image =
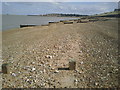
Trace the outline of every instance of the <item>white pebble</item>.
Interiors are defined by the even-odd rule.
[[[48,58],[52,59],[53,57],[50,55],[46,55],[46,58]]]
[[[14,73],[10,74],[13,76],[16,76],[16,74]]]
[[[83,64],[83,60],[82,62],[79,63],[82,64]]]
[[[35,64],[35,62],[32,62],[32,64]]]
[[[35,71],[36,69],[37,68],[32,68],[32,71]]]
[[[97,81],[95,84],[96,85],[98,85]]]
[[[44,68],[43,72],[45,73],[46,71]]]
[[[76,79],[73,81],[78,82],[78,80]]]
[[[55,73],[58,73],[60,71],[56,70],[55,69]]]

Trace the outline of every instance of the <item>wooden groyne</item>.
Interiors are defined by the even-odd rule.
[[[88,23],[90,21],[88,20],[78,20],[77,23]]]
[[[64,22],[64,24],[73,24],[73,22]]]
[[[40,25],[43,26],[49,26],[49,24],[42,24],[44,25]]]
[[[32,24],[22,24],[21,23],[20,28],[27,27],[33,27],[38,25]]]
[[[60,20],[59,22],[49,21],[48,24],[44,24],[39,26],[49,26],[53,24],[59,24],[57,23],[66,24],[81,23],[86,23],[90,22],[103,21],[107,21],[109,19],[97,17],[89,17],[85,18],[86,17],[78,19],[68,20]],[[29,27],[33,27],[38,26],[38,25],[32,24],[22,24],[21,23],[20,28]]]
[[[58,22],[49,22],[49,24],[56,24],[60,22]]]
[[[56,23],[60,23],[58,22],[49,22],[49,24]]]

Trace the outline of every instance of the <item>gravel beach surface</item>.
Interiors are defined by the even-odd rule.
[[[8,63],[10,73],[8,74],[2,74],[3,81],[2,83],[2,87],[5,88],[96,88],[119,87],[118,80],[118,44],[118,19],[114,18],[112,18],[106,21],[100,21],[84,23],[63,24],[63,23],[52,24],[49,26],[44,26],[28,27],[19,29],[3,31],[3,38],[2,36],[3,42],[2,41],[3,46],[3,63]],[[76,61],[76,69],[74,70],[58,70],[58,68],[68,68],[69,66],[69,60],[72,59]]]

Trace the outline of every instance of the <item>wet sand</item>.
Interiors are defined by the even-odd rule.
[[[98,21],[94,22],[82,23],[64,24],[62,23],[52,24],[48,26],[38,26],[34,27],[17,29],[13,30],[4,31],[3,34],[3,63],[8,63],[9,65],[10,73],[8,74],[4,74],[2,75],[3,79],[3,85],[2,83],[3,88],[100,88],[105,87],[103,88],[112,87],[119,87],[118,80],[118,25],[118,20],[114,18],[109,19],[111,20],[105,21]],[[73,58],[76,62],[77,66],[76,65],[76,70],[58,70],[58,68],[68,68],[69,66],[69,60]]]

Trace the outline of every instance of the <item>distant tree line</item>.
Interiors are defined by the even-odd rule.
[[[44,16],[52,16],[65,17],[78,17],[83,16],[87,16],[89,15],[85,15],[73,14],[47,14],[45,15],[41,15]]]
[[[74,14],[60,14],[60,16],[66,16],[75,17],[86,16],[88,15],[84,15]]]
[[[54,14],[50,14],[40,15],[27,15],[30,16],[51,16],[64,17],[79,17],[83,16],[87,16],[89,15],[85,15],[73,14],[62,14],[52,13]]]
[[[113,11],[120,11],[120,9],[116,9]]]

